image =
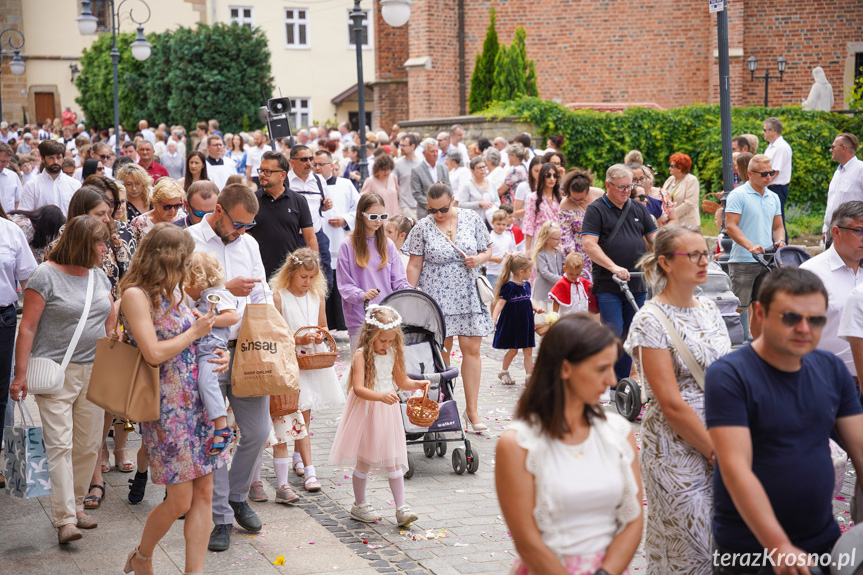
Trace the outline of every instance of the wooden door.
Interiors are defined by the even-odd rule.
[[[33,120],[40,124],[46,121],[46,119],[53,119],[55,115],[55,111],[54,94],[50,92],[35,92],[35,117]]]

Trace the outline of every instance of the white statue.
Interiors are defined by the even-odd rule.
[[[808,98],[802,101],[802,106],[803,110],[814,111],[830,111],[834,103],[834,97],[832,85],[827,81],[825,73],[821,67],[817,66],[812,70],[813,76],[815,81],[811,88]]]

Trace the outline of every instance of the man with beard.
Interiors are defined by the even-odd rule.
[[[316,251],[319,249],[308,202],[303,196],[285,186],[285,180],[290,167],[287,159],[279,152],[269,151],[263,154],[258,174],[261,187],[254,193],[261,207],[257,215],[257,225],[251,234],[261,246],[261,258],[268,278],[279,269],[288,254],[301,247],[307,246]]]
[[[225,272],[226,280],[225,288],[234,296],[240,321],[230,328],[228,347],[232,357],[247,301],[251,303],[272,302],[257,241],[245,232],[254,226],[259,205],[254,193],[243,185],[234,183],[220,192],[214,212],[206,215],[201,222],[186,229],[196,242],[196,250],[208,253],[217,258]],[[243,529],[256,533],[262,529],[262,522],[246,502],[258,461],[266,444],[271,426],[268,397],[235,397],[231,385],[231,368],[218,379],[222,394],[229,399],[237,424],[242,430],[242,437],[235,451],[230,468],[223,466],[214,472],[212,507],[214,527],[210,537],[209,550],[224,551],[230,547],[230,537],[234,518]]]
[[[22,211],[32,211],[46,205],[54,205],[59,207],[65,217],[68,212],[68,207],[72,196],[81,186],[80,182],[62,173],[62,165],[66,149],[65,145],[58,141],[47,140],[40,143],[38,148],[43,161],[44,168],[37,178],[29,182],[24,186],[18,209]]]

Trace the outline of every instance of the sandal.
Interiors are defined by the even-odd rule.
[[[304,477],[304,470],[305,468],[303,463],[302,460],[297,460],[293,462],[293,468],[295,472],[295,474],[301,477]]]
[[[306,491],[311,492],[317,492],[321,491],[322,486],[317,478],[313,475],[309,476],[304,482],[304,487]]]
[[[126,454],[129,450],[128,447],[116,449],[115,448],[114,453],[115,463],[119,472],[126,473],[130,473],[135,471],[135,466],[133,462],[127,458],[122,459],[118,456],[118,452]]]
[[[101,471],[103,474],[110,472],[110,465],[109,452],[106,444],[104,442],[101,451]]]
[[[229,427],[226,428],[215,430],[213,436],[207,442],[204,448],[205,455],[210,456],[216,456],[221,454],[228,446],[233,436],[233,430]]]
[[[102,499],[105,495],[105,489],[103,485],[93,484],[89,486],[89,491],[94,491],[92,490],[97,489],[101,491],[101,495],[88,494],[83,500],[83,505],[86,510],[92,510],[97,509],[100,507]]]

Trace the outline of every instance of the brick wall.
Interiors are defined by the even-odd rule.
[[[388,26],[382,18],[379,3],[373,2],[375,40],[377,47],[375,55],[374,109],[374,122],[376,128],[389,132],[392,125],[402,119],[411,117],[408,101],[407,73],[403,64],[408,58],[408,25],[395,28]],[[382,45],[385,49],[379,49]]]
[[[529,4],[516,0],[495,0],[499,41],[510,45],[517,25],[526,28],[528,56],[536,61],[540,96],[561,102],[653,102],[664,108],[718,101],[718,73],[716,16],[708,13],[706,0],[687,2],[667,0],[539,0]],[[814,66],[822,65],[834,89],[837,109],[844,107],[843,76],[849,43],[863,41],[863,1],[807,0],[729,0],[729,32],[732,104],[738,106],[763,104],[764,83],[750,81],[745,59],[754,53],[759,59],[759,73],[769,64],[775,74],[777,57],[783,53],[789,62],[783,83],[771,82],[770,105],[797,104],[808,95]],[[414,3],[409,26],[409,58],[431,56],[432,70],[408,70],[409,117],[413,119],[458,115],[457,0],[429,0]],[[476,53],[482,48],[491,2],[475,2],[465,1],[466,78],[469,84]],[[402,45],[377,44],[377,55],[382,59]]]
[[[26,91],[27,83],[27,71],[18,76],[12,74],[9,65],[12,58],[12,54],[2,57],[2,64],[0,64],[0,103],[2,103],[2,120],[23,122],[23,111],[27,101]],[[0,0],[0,30],[4,30],[8,27],[23,29],[22,16],[22,0]],[[5,41],[10,38],[17,44],[21,42],[19,36],[13,32],[8,32],[2,36],[4,43],[3,48],[8,50]],[[26,53],[26,43],[21,53]],[[25,95],[20,93],[25,89]]]

